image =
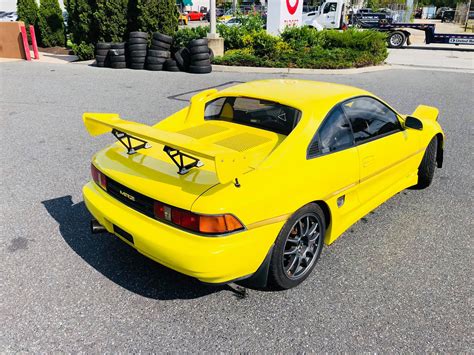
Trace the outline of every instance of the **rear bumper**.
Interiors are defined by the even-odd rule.
[[[189,233],[150,218],[126,206],[113,198],[100,188],[94,182],[90,182],[83,187],[84,201],[89,211],[110,233],[114,233],[113,225],[117,226],[133,236],[133,244],[122,238],[122,240],[133,247],[146,256],[170,268],[208,283],[221,283],[245,277],[255,273],[264,260],[268,252],[285,221],[283,221],[236,233],[223,237],[204,237]]]

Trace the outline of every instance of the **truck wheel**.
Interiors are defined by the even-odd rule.
[[[396,32],[392,32],[387,39],[388,43],[388,46],[391,48],[399,48],[403,46],[406,40],[406,37],[404,33],[400,31],[394,31]]]

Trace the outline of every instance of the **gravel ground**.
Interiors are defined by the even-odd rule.
[[[474,75],[450,72],[411,70],[392,70],[352,75],[295,77],[343,83],[368,89],[391,103],[402,112],[411,112],[421,103],[440,107],[440,120],[447,134],[445,168],[437,170],[433,186],[423,191],[408,190],[399,194],[357,223],[331,247],[325,248],[319,263],[310,278],[296,289],[275,293],[250,290],[246,298],[240,298],[227,286],[207,286],[146,259],[114,237],[107,235],[92,236],[89,232],[89,215],[81,198],[81,187],[89,180],[89,161],[95,151],[112,141],[112,137],[88,137],[80,117],[84,111],[119,112],[124,118],[152,123],[185,106],[191,91],[232,82],[279,76],[250,74],[215,73],[203,76],[175,73],[101,69],[86,66],[15,62],[0,64],[1,167],[0,312],[1,323],[0,351],[132,352],[169,351],[228,351],[409,352],[473,352],[472,299],[473,124],[473,95]]]

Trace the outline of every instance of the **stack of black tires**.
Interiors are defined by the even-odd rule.
[[[105,42],[100,42],[102,43],[97,43],[95,47],[95,52],[96,66],[99,67],[105,67],[109,65],[109,60],[108,54],[109,50],[111,47],[111,43]]]
[[[205,37],[201,39],[196,39],[189,42],[188,46],[180,49],[174,54],[175,59],[178,65],[182,71],[187,71],[193,73],[200,73],[198,74],[208,73],[212,72],[212,67],[211,62],[213,58],[213,52],[208,46],[208,41]]]
[[[146,69],[154,71],[158,71],[163,70],[166,65],[167,60],[171,57],[170,49],[172,44],[173,38],[169,36],[162,34],[156,31],[153,35],[150,48],[148,50],[146,60]]]
[[[110,49],[108,53],[110,65],[111,68],[117,69],[121,69],[126,68],[127,64],[126,62],[125,47],[125,43],[112,43]]]
[[[147,55],[148,39],[148,33],[135,31],[136,32],[130,32],[128,41],[127,42],[127,53],[128,67],[132,69],[144,69]]]
[[[187,47],[183,47],[171,56],[171,49],[173,42],[173,38],[158,32],[153,33],[150,48],[148,48],[148,33],[136,31],[130,32],[128,41],[125,43],[106,43],[108,42],[97,43],[95,48],[96,66],[101,67],[109,67],[117,69],[125,68],[138,69],[145,69],[155,71],[165,70],[174,72],[183,71],[202,74],[212,72],[213,51],[208,47],[208,40],[204,38],[190,41]]]
[[[190,53],[189,72],[202,74],[203,73],[208,73],[212,72],[211,59],[212,61],[211,54],[212,52],[208,46],[208,38],[201,38],[190,41],[187,47]]]

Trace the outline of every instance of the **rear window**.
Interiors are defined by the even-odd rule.
[[[205,114],[205,120],[217,120],[230,122],[254,127],[274,132],[280,134],[287,135],[294,129],[300,118],[301,112],[294,108],[274,102],[270,101],[244,97],[222,97],[206,103]]]

